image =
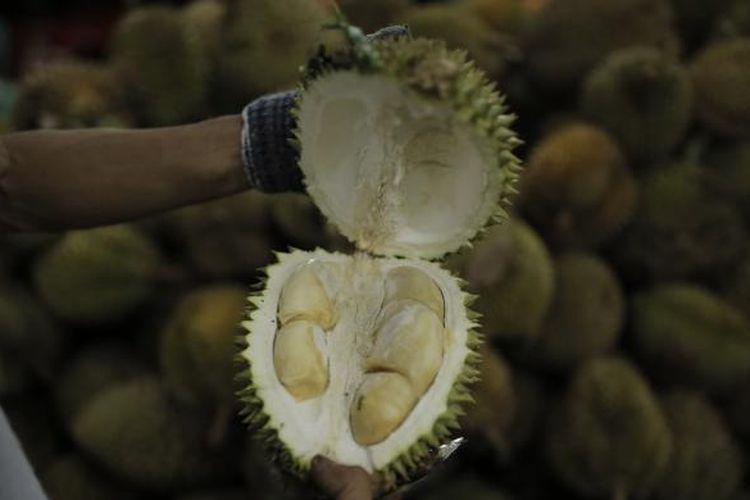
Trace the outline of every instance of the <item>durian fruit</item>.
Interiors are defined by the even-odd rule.
[[[524,214],[552,245],[562,248],[585,248],[595,246],[605,241],[620,229],[632,216],[637,200],[637,186],[626,164],[623,154],[618,146],[605,131],[587,124],[574,122],[563,126],[543,138],[532,150],[521,183],[520,205]]]
[[[514,391],[513,374],[509,365],[500,355],[495,353],[490,347],[486,346],[481,351],[482,361],[480,367],[479,381],[473,388],[473,397],[476,403],[468,409],[466,415],[460,419],[461,428],[471,443],[483,447],[487,447],[501,459],[508,454],[508,431],[516,415],[516,396]]]
[[[663,157],[673,149],[683,137],[692,117],[692,87],[688,73],[677,61],[655,48],[649,47],[635,47],[614,52],[593,69],[584,82],[581,97],[581,107],[584,114],[600,124],[612,134],[635,162],[646,162]]]
[[[219,200],[188,207],[168,215],[166,219],[167,231],[192,269],[201,275],[213,278],[235,278],[241,276],[252,276],[257,270],[269,264],[272,259],[271,243],[268,233],[270,223],[269,206],[270,202],[267,196],[256,192],[249,192]]]
[[[229,5],[222,31],[221,49],[218,62],[219,96],[223,109],[236,111],[260,94],[293,88],[299,77],[299,68],[307,59],[312,52],[321,30],[321,25],[329,19],[330,15],[322,2],[315,0],[237,0]]]
[[[466,50],[471,58],[484,70],[496,78],[502,75],[506,63],[503,51],[506,40],[498,33],[488,25],[469,7],[461,3],[442,3],[444,4],[421,5],[412,7],[400,17],[400,21],[407,25],[414,36],[425,37],[444,40],[450,48]]]
[[[614,347],[623,328],[625,313],[625,300],[623,292],[614,273],[607,263],[595,255],[570,253],[560,256],[556,261],[556,283],[555,296],[542,328],[541,333],[533,347],[533,355],[546,367],[556,369],[571,368],[591,357],[611,351]]]
[[[42,66],[25,76],[19,88],[12,115],[12,127],[17,130],[44,129],[61,129],[112,126],[124,127],[129,125],[131,120],[124,108],[120,104],[116,76],[109,67],[93,62],[72,60]]]
[[[21,390],[34,379],[49,382],[56,373],[60,362],[63,340],[61,333],[45,309],[25,290],[10,286],[2,286],[0,290],[0,361],[2,376],[0,376],[0,395],[6,395]]]
[[[190,292],[178,303],[161,336],[160,349],[160,364],[166,385],[175,397],[186,404],[203,405],[213,408],[231,405],[234,398],[234,367],[235,341],[246,304],[244,288],[233,285],[213,285]]]
[[[33,270],[33,280],[37,293],[56,315],[69,322],[80,324],[99,324],[120,319],[148,300],[155,290],[155,281],[160,259],[158,251],[152,242],[139,232],[129,226],[121,225],[89,230],[71,231],[36,260]]]
[[[672,12],[668,0],[568,0],[546,2],[539,12],[532,20],[525,38],[524,49],[530,77],[539,85],[550,90],[570,89],[607,54],[621,48],[638,45],[658,48],[669,54],[676,54],[679,50],[679,41],[673,29]]]
[[[306,478],[312,457],[320,454],[343,464],[359,466],[378,477],[379,489],[387,491],[419,474],[430,462],[436,447],[448,439],[461,413],[461,403],[470,399],[467,385],[477,377],[477,325],[464,304],[470,299],[454,276],[426,258],[437,258],[464,245],[495,216],[500,217],[501,202],[510,195],[518,166],[511,150],[517,142],[498,92],[461,52],[452,51],[439,41],[406,38],[370,41],[358,29],[341,20],[337,23],[347,37],[343,49],[331,52],[322,47],[306,69],[297,114],[300,165],[310,197],[338,230],[358,247],[354,256],[317,250],[278,254],[279,262],[268,268],[265,288],[250,299],[255,308],[245,325],[247,345],[239,358],[250,366],[242,372],[247,419],[285,471]]]
[[[447,267],[467,281],[469,291],[478,296],[474,307],[482,316],[482,331],[491,339],[533,338],[537,335],[552,300],[554,291],[554,267],[551,256],[537,233],[521,220],[514,218],[504,224],[489,228],[480,240],[469,249],[448,258]],[[525,314],[517,314],[522,309]]]
[[[750,372],[750,325],[742,312],[709,291],[694,285],[677,283],[665,285],[638,294],[632,299],[631,328],[636,351],[653,376],[658,380],[705,390],[711,393],[727,393],[738,387]]]
[[[54,387],[54,395],[57,412],[67,426],[71,425],[78,413],[94,398],[101,392],[113,384],[123,382],[141,377],[147,373],[144,364],[136,358],[127,345],[114,341],[106,341],[89,345],[78,351],[63,369],[59,378]]]
[[[550,463],[559,478],[580,495],[589,498],[646,498],[665,473],[672,447],[670,431],[662,411],[646,380],[626,359],[615,357],[595,358],[581,366],[571,381],[559,409],[550,414],[550,430],[547,441],[547,450]]]
[[[625,281],[636,283],[646,283],[695,278],[711,280],[733,266],[740,257],[746,239],[741,212],[730,200],[715,195],[708,186],[705,168],[684,162],[659,167],[641,177],[638,206],[631,222],[613,244],[613,257]]]
[[[133,500],[137,498],[135,494],[125,491],[121,486],[113,484],[111,479],[103,475],[78,456],[70,454],[59,457],[42,471],[40,475],[40,480],[47,495],[54,500]]]
[[[381,0],[374,2],[371,0],[342,0],[337,3],[350,22],[355,25],[360,27],[365,33],[373,33],[382,28],[390,25],[403,23],[403,15],[413,2],[410,0]]]
[[[101,391],[80,410],[73,423],[72,436],[75,442],[83,452],[102,467],[118,478],[138,488],[156,492],[176,491],[208,485],[227,477],[230,469],[220,456],[208,451],[204,438],[205,423],[195,416],[189,408],[179,406],[172,402],[162,384],[154,377],[148,376],[112,385]]]
[[[687,392],[674,392],[663,398],[663,407],[672,435],[672,452],[666,469],[655,490],[653,498],[657,500],[730,500],[739,488],[742,475],[742,467],[740,451],[726,427],[721,416],[704,397],[697,393]]]
[[[117,25],[112,41],[111,56],[112,65],[124,90],[124,104],[131,110],[139,126],[161,126],[185,123],[201,115],[205,110],[208,97],[208,81],[211,68],[207,63],[201,44],[202,40],[195,36],[189,36],[188,24],[178,8],[164,6],[143,6],[131,10]]]
[[[695,102],[698,118],[713,131],[725,136],[750,138],[750,100],[747,95],[746,90],[750,84],[750,37],[742,37],[709,44],[691,61],[690,68],[695,94]]]

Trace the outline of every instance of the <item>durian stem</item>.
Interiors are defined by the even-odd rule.
[[[222,446],[225,440],[232,414],[232,410],[233,406],[231,402],[227,402],[220,405],[216,410],[208,434],[207,438],[209,446],[213,448],[217,448]]]
[[[614,491],[613,493],[612,500],[627,500],[628,496],[627,491],[627,489],[625,485],[621,484],[622,485],[617,486]]]

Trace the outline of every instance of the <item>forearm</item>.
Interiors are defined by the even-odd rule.
[[[23,132],[0,136],[0,228],[15,230],[42,230],[89,227],[135,219],[149,214],[238,192],[248,188],[240,157],[240,138],[241,120],[239,116],[228,116],[185,126],[139,130],[97,129],[88,130]]]

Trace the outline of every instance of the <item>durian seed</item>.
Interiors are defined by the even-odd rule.
[[[425,306],[411,301],[405,301],[405,307],[383,322],[377,333],[374,349],[365,364],[367,372],[386,371],[394,371],[407,378],[418,396],[424,394],[434,379],[442,363],[443,357],[444,331],[442,322],[434,312]]]
[[[362,446],[369,446],[374,445],[384,440],[400,425],[409,414],[417,402],[417,396],[407,378],[398,373],[390,372],[378,372],[365,375],[364,380],[352,402],[350,417],[350,422],[352,434],[355,441]]]
[[[314,263],[305,265],[292,276],[281,292],[278,309],[278,317],[282,327],[291,321],[302,320],[312,321],[326,331],[332,329],[336,323],[335,311],[330,299],[313,267]]]
[[[444,320],[444,298],[440,289],[436,283],[424,272],[413,267],[402,266],[392,269],[388,274],[386,280],[386,294],[385,303],[406,299],[412,299],[420,302],[431,309],[438,317],[442,323]]]
[[[316,344],[314,335],[315,325],[309,321],[303,320],[295,320],[282,327],[276,334],[274,349],[274,364],[277,375],[281,383],[294,398],[299,402],[320,396],[327,389],[328,377],[326,362]]]

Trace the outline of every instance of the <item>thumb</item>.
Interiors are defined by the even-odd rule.
[[[311,465],[311,475],[313,480],[323,492],[338,500],[373,500],[373,486],[371,476],[363,469],[359,467],[340,465],[320,455],[314,458]]]

